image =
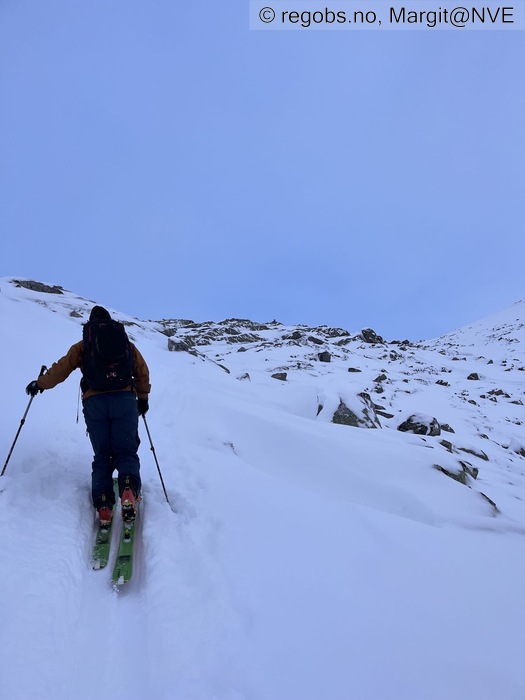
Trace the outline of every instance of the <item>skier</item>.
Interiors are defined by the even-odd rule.
[[[140,464],[137,452],[140,441],[138,434],[138,417],[147,413],[149,407],[148,396],[151,389],[147,364],[138,350],[128,339],[123,325],[111,319],[109,312],[101,306],[94,306],[84,327],[82,340],[72,345],[66,355],[53,364],[47,372],[28,384],[26,391],[30,396],[54,387],[65,380],[75,369],[80,368],[82,372],[81,385],[84,417],[94,453],[92,468],[92,501],[103,525],[111,522],[115,497],[113,486],[113,470],[117,470],[123,520],[134,521],[141,490]]]

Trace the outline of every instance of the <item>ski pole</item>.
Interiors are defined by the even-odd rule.
[[[171,506],[165,486],[160,467],[152,440],[150,432],[148,426],[145,415],[142,415],[150,444],[150,448],[153,454],[156,465],[166,500],[171,508]]]
[[[35,397],[31,395],[29,402],[21,420],[20,424],[9,452],[1,473],[0,476],[1,478],[5,472],[13,451],[22,428],[24,424],[32,402]],[[42,376],[47,369],[45,365],[42,365],[39,376]]]

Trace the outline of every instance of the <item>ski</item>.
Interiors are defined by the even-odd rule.
[[[103,568],[108,564],[110,553],[112,530],[114,515],[110,523],[105,525],[99,522],[94,546],[92,552],[92,568],[96,570]],[[117,479],[113,479],[113,484],[116,500],[118,500],[118,484]]]
[[[122,530],[120,535],[119,546],[113,571],[112,581],[115,586],[120,586],[130,581],[133,573],[133,559],[134,547],[137,523],[139,512],[138,503],[136,506],[136,514],[135,519],[131,522],[122,522]]]

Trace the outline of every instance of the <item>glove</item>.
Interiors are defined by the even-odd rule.
[[[149,404],[148,399],[144,399],[138,398],[137,400],[138,412],[139,416],[142,416],[146,414],[149,408]]]
[[[32,396],[33,397],[37,395],[38,393],[42,393],[45,389],[40,388],[36,380],[34,380],[28,384],[26,388],[26,392],[27,394]]]

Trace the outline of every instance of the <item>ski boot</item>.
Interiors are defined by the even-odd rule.
[[[131,524],[134,522],[136,515],[136,505],[138,500],[133,491],[132,487],[126,486],[123,491],[121,497],[122,515],[122,519],[125,524],[127,523]]]
[[[108,528],[111,523],[113,513],[111,508],[106,505],[104,505],[98,508],[98,512],[100,520],[100,523],[102,527]]]

